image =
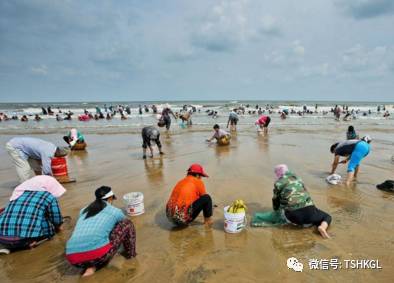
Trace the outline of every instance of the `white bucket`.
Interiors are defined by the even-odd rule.
[[[237,213],[233,213],[227,212],[230,206],[226,206],[225,208],[224,206],[224,219],[225,217],[224,224],[224,228],[225,232],[230,233],[238,233],[242,231],[245,228],[247,221],[246,217],[245,212]]]
[[[130,192],[132,193],[125,194],[123,197],[126,207],[126,211],[128,215],[133,216],[141,215],[145,212],[144,207],[143,199],[144,199],[143,193],[139,192]]]

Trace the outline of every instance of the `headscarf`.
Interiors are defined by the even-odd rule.
[[[11,201],[18,199],[25,191],[46,191],[50,193],[57,198],[61,197],[66,191],[65,189],[54,177],[45,175],[38,175],[28,180],[17,186],[14,190],[10,200]]]
[[[275,167],[274,171],[277,178],[278,179],[282,178],[285,174],[286,173],[289,171],[288,166],[285,164],[280,164],[276,166]]]

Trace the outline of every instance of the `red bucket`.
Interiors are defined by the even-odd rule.
[[[54,177],[67,176],[68,174],[67,162],[65,157],[53,157],[51,163],[52,173]]]

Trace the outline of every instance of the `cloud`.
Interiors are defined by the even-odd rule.
[[[285,67],[298,66],[303,63],[305,55],[305,48],[299,40],[295,40],[285,48],[281,50],[274,50],[270,52],[266,52],[264,55],[264,61],[269,64],[276,67]]]
[[[263,16],[262,18],[256,19],[252,6],[250,1],[244,0],[229,0],[222,1],[212,7],[200,23],[192,33],[191,42],[193,46],[215,52],[230,52],[234,50],[238,47],[262,36],[277,36],[281,34],[280,26],[278,21],[275,17],[268,15]]]
[[[48,67],[45,65],[39,65],[41,66],[31,67],[30,69],[31,73],[33,73],[35,75],[39,75],[44,76],[48,74]]]
[[[270,15],[266,15],[262,17],[261,22],[261,26],[259,30],[259,32],[265,35],[270,35],[277,36],[281,34],[281,29],[277,19],[274,17]]]
[[[296,56],[301,57],[303,57],[305,54],[305,47],[300,44],[302,43],[298,40],[297,40],[293,42],[293,52]]]
[[[392,76],[394,72],[393,68],[394,64],[394,47],[378,46],[370,48],[358,44],[344,51],[342,55],[341,60],[338,65],[338,68],[341,73],[337,74],[341,77],[347,77],[351,76],[372,79],[382,79],[386,76]]]
[[[356,19],[367,19],[376,17],[384,15],[394,14],[394,0],[337,0],[336,5],[340,8],[347,14],[351,16]]]
[[[188,48],[179,48],[173,52],[172,52],[166,57],[167,61],[172,62],[184,62],[198,59],[198,53],[194,48],[190,47]]]
[[[220,52],[224,52],[231,51],[247,39],[249,31],[247,24],[247,16],[246,11],[247,1],[239,0],[233,0],[231,1],[222,1],[211,8],[209,14],[192,35],[191,44],[197,47],[203,48],[209,51]]]

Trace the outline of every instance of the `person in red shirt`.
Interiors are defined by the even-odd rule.
[[[269,116],[263,115],[255,122],[255,125],[260,127],[261,130],[264,130],[264,134],[267,134],[268,130],[268,125],[270,124],[271,118]]]
[[[211,197],[207,194],[204,183],[201,178],[204,177],[208,177],[201,165],[197,164],[192,164],[187,172],[187,176],[177,183],[172,192],[166,206],[166,215],[169,220],[178,226],[188,225],[190,223],[203,211],[204,219],[204,223],[208,226],[212,224],[212,202]]]

